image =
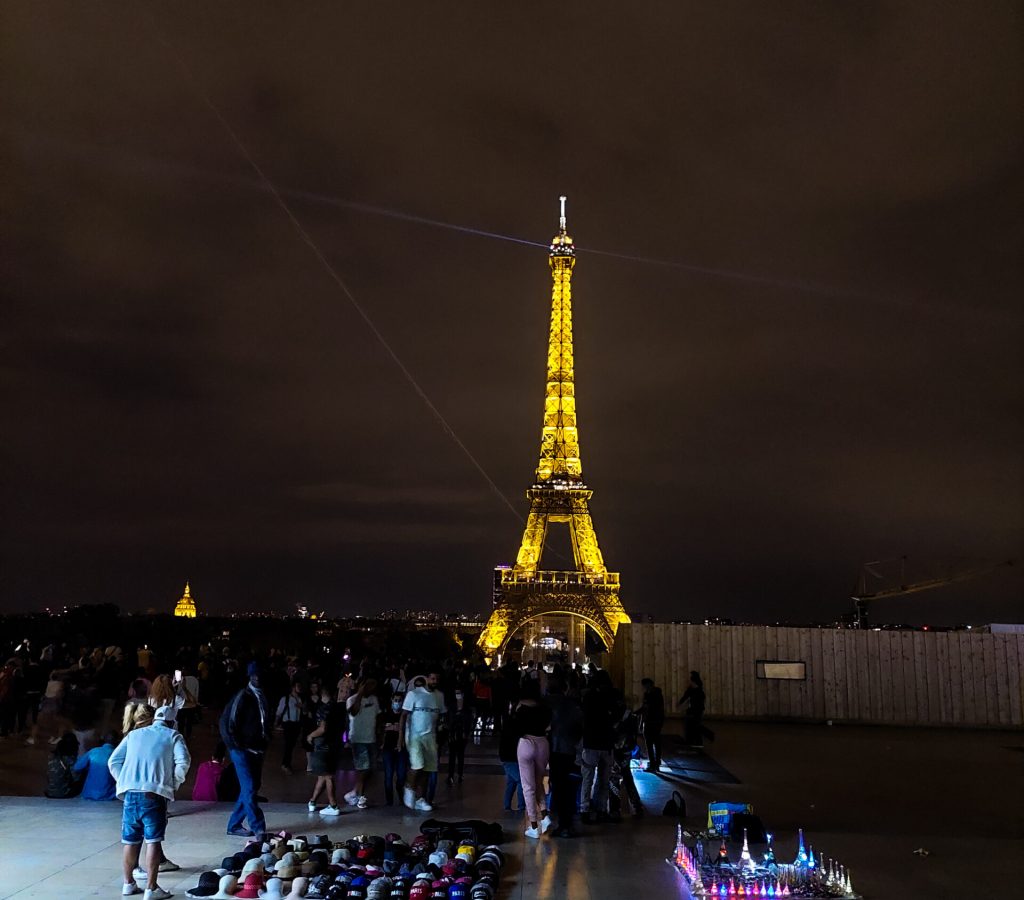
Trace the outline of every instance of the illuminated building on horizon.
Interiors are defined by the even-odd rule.
[[[195,603],[190,593],[190,586],[187,580],[186,582],[183,595],[177,602],[174,612],[174,616],[179,617],[196,618],[197,612]]]

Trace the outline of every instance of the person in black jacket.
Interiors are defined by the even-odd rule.
[[[598,670],[592,677],[582,697],[583,714],[581,820],[588,825],[593,821],[604,822],[609,820],[608,803],[614,733],[618,700],[609,676],[605,670]]]
[[[247,837],[267,831],[265,817],[256,799],[261,783],[264,755],[269,741],[272,717],[260,684],[260,667],[255,661],[248,666],[249,683],[228,702],[220,721],[220,731],[234,766],[240,784],[240,795],[228,821],[227,834]]]
[[[689,685],[679,701],[679,706],[685,706],[684,715],[684,740],[691,749],[702,749],[705,737],[714,741],[714,732],[703,725],[703,717],[705,712],[706,698],[702,679],[698,671],[691,671]]]
[[[641,683],[643,690],[642,706],[639,711],[642,732],[646,746],[649,763],[647,771],[653,773],[658,772],[662,761],[661,754],[662,744],[661,735],[664,724],[665,713],[663,691],[649,678],[642,678]]]

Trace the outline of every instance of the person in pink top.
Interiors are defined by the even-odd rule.
[[[201,764],[198,769],[192,796],[192,801],[218,801],[218,783],[225,768],[226,747],[223,742],[219,742],[214,752],[213,758]]]

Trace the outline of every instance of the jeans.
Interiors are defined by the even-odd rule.
[[[572,777],[575,754],[552,752],[550,756],[550,778],[552,798],[552,808],[556,815],[560,828],[571,828],[576,810],[576,785]]]
[[[164,839],[167,820],[167,798],[155,794],[138,791],[129,791],[125,794],[122,814],[122,845],[139,845],[143,843],[161,843]]]
[[[448,749],[448,775],[449,779],[453,779],[457,773],[460,779],[462,778],[464,773],[465,751],[467,741],[464,737],[463,739],[450,739]]]
[[[518,807],[521,811],[525,806],[525,801],[518,761],[514,762],[504,762],[502,763],[506,776],[506,781],[504,799],[504,809],[508,810],[512,808],[511,804],[514,795],[518,793]]]
[[[405,785],[408,763],[407,753],[393,748],[383,750],[381,755],[384,775],[385,789],[385,800],[388,805],[392,805],[394,801],[394,786],[396,782],[400,792]]]
[[[662,760],[661,752],[662,748],[661,734],[663,725],[659,722],[645,725],[643,729],[644,740],[647,748],[649,764],[649,768],[656,769],[660,767]]]
[[[239,780],[240,790],[239,798],[230,816],[227,828],[229,832],[243,828],[243,822],[247,821],[249,830],[257,834],[264,832],[266,828],[265,817],[254,797],[260,789],[264,754],[232,749],[229,753]]]
[[[283,750],[282,765],[290,769],[292,768],[292,764],[293,752],[299,737],[300,729],[300,723],[296,722],[282,722],[284,747]]]
[[[593,809],[598,812],[606,813],[608,809],[608,801],[609,783],[612,759],[612,754],[610,750],[588,749],[584,748],[582,752],[582,773],[583,779],[581,797],[581,810],[587,812]]]
[[[525,735],[520,738],[517,749],[518,760],[525,798],[526,813],[531,822],[541,819],[540,813],[545,804],[543,792],[543,780],[549,757],[549,746],[546,736]]]

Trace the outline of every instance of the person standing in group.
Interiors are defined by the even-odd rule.
[[[369,803],[365,794],[366,785],[372,771],[377,739],[377,720],[381,710],[375,693],[377,686],[376,679],[368,678],[359,683],[354,692],[349,697],[346,704],[349,717],[348,733],[356,774],[356,782],[354,788],[343,796],[348,805],[354,805],[361,809],[365,809]]]
[[[463,687],[456,687],[451,698],[447,716],[448,732],[448,785],[456,784],[456,776],[459,784],[463,782],[465,762],[465,749],[476,724],[477,712],[466,703],[465,693]]]
[[[664,723],[665,712],[663,691],[649,678],[642,678],[641,683],[643,691],[642,704],[639,713],[642,733],[646,747],[649,761],[647,771],[651,773],[657,773],[660,769],[662,758],[662,744],[661,735]]]
[[[116,783],[116,796],[124,801],[122,820],[123,868],[122,896],[130,896],[143,892],[136,882],[135,871],[140,861],[141,846],[144,841],[148,847],[146,862],[147,885],[143,900],[165,900],[173,895],[157,885],[167,821],[167,805],[186,778],[191,761],[184,739],[174,728],[174,706],[162,706],[155,711],[153,725],[137,728],[126,735],[110,756],[107,766]]]
[[[266,831],[265,817],[257,801],[257,796],[261,785],[264,757],[269,741],[270,718],[265,697],[260,685],[261,673],[259,665],[254,660],[248,667],[249,683],[235,694],[226,706],[220,720],[220,732],[236,771],[240,786],[240,795],[227,825],[227,834],[242,837],[249,837]]]
[[[576,793],[573,782],[573,770],[583,732],[583,713],[578,700],[566,694],[566,684],[563,677],[552,676],[549,680],[547,701],[551,711],[550,750],[550,778],[553,810],[558,820],[558,827],[554,833],[556,837],[574,837],[576,833],[573,827],[576,808]]]
[[[506,775],[506,780],[504,794],[504,811],[511,811],[513,799],[518,796],[518,810],[522,812],[525,808],[525,799],[519,767],[518,758],[518,746],[520,735],[515,726],[514,720],[511,715],[507,715],[499,735],[498,750],[499,758]]]
[[[173,686],[176,694],[176,703],[179,707],[177,718],[178,722],[178,729],[183,734],[187,745],[191,740],[192,731],[200,716],[199,689],[199,680],[183,662],[174,674]]]
[[[525,800],[526,814],[529,824],[524,833],[528,837],[537,839],[550,827],[551,821],[546,809],[544,782],[550,751],[547,735],[551,720],[551,710],[541,700],[540,687],[537,679],[525,679],[523,685],[519,702],[513,714],[513,720],[520,737],[517,748],[517,756]]]
[[[583,714],[581,819],[585,823],[608,821],[608,799],[614,741],[614,713],[616,701],[609,674],[604,670],[598,670],[592,676],[588,687],[582,697]]]
[[[706,703],[706,697],[702,679],[699,672],[691,670],[688,687],[677,704],[684,707],[684,739],[687,745],[693,749],[703,749],[704,736],[714,741],[714,733],[703,725],[703,719]]]
[[[413,688],[405,695],[399,729],[398,750],[408,749],[409,769],[403,795],[403,802],[408,808],[423,812],[430,812],[433,808],[423,794],[425,782],[432,773],[436,776],[438,765],[438,750],[437,733],[439,720],[444,711],[444,704],[441,693],[437,690],[440,674],[434,671],[425,676],[418,676],[413,679]]]
[[[283,696],[279,702],[276,712],[276,727],[283,731],[283,741],[284,745],[281,768],[286,774],[292,774],[292,760],[294,749],[300,735],[304,706],[301,681],[293,680],[290,693]]]
[[[404,750],[399,750],[399,734],[404,694],[396,692],[392,695],[389,708],[382,713],[383,731],[381,746],[382,765],[385,784],[385,802],[388,807],[394,804],[394,789],[396,784],[400,792],[406,781],[408,756]]]

